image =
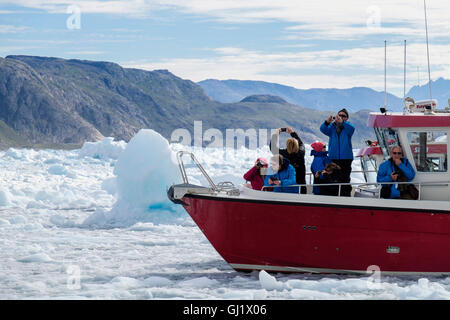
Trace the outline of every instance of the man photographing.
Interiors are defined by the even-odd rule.
[[[336,116],[330,115],[328,119],[324,121],[320,127],[321,132],[329,137],[329,156],[330,160],[338,165],[341,169],[342,183],[348,183],[351,179],[352,163],[353,159],[352,136],[355,130],[354,126],[348,121],[349,117],[348,111],[344,108],[339,111]],[[341,191],[341,196],[350,196],[352,188],[351,185],[343,185]]]

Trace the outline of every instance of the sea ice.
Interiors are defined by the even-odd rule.
[[[274,290],[283,290],[285,286],[282,282],[277,281],[275,277],[270,275],[266,271],[262,270],[259,273],[259,280],[262,288],[269,291]]]
[[[259,156],[270,158],[271,153],[267,146],[257,149],[226,150],[222,148],[200,148],[171,144],[153,130],[141,130],[128,144],[107,139],[87,144],[79,150],[46,150],[12,149],[0,153],[0,299],[450,299],[450,278],[422,277],[382,277],[376,286],[364,276],[342,276],[271,274],[264,272],[240,273],[235,271],[224,261],[183,209],[171,203],[166,196],[166,187],[181,182],[178,165],[173,161],[176,152],[180,150],[192,151],[215,182],[231,181],[236,185],[243,183],[243,175]],[[198,170],[186,161],[186,170],[190,182],[207,184]],[[311,165],[310,148],[306,145],[306,169]],[[353,169],[358,170],[361,166],[354,160]],[[353,174],[352,180],[362,179],[361,175]]]

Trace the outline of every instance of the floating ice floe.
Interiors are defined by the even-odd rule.
[[[118,159],[119,157],[125,149],[127,144],[123,141],[114,141],[114,137],[107,137],[97,142],[85,142],[82,147],[79,151],[79,154],[82,158],[87,156],[98,159]]]
[[[130,140],[125,149],[120,155],[114,168],[115,179],[104,183],[102,187],[107,189],[109,193],[116,192],[117,196],[117,201],[112,209],[108,212],[100,209],[84,221],[84,226],[107,227],[127,227],[139,222],[169,222],[178,217],[187,216],[182,208],[171,203],[166,196],[166,190],[170,185],[182,182],[177,166],[172,160],[175,156],[169,145],[168,141],[158,133],[149,129],[142,129]]]
[[[38,253],[31,255],[17,260],[20,262],[27,263],[44,263],[53,261],[47,254],[43,253]]]

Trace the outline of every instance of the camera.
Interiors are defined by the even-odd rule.
[[[286,132],[286,128],[280,128],[280,132]]]

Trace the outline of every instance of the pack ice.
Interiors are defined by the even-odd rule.
[[[166,187],[181,181],[174,155],[179,150],[193,151],[215,182],[230,181],[236,184],[243,183],[242,176],[253,164],[257,157],[270,157],[268,146],[254,150],[244,149],[198,148],[171,144],[154,130],[142,130],[127,143],[109,138],[86,144],[79,150],[52,150],[10,149],[0,153],[0,299],[450,299],[450,278],[405,278],[383,277],[374,279],[373,275],[353,277],[314,275],[293,275],[269,274],[263,271],[248,274],[235,272],[221,258],[181,207],[173,204],[166,198]],[[191,183],[206,183],[196,168],[187,165],[187,173]],[[312,160],[307,156],[307,169]]]

